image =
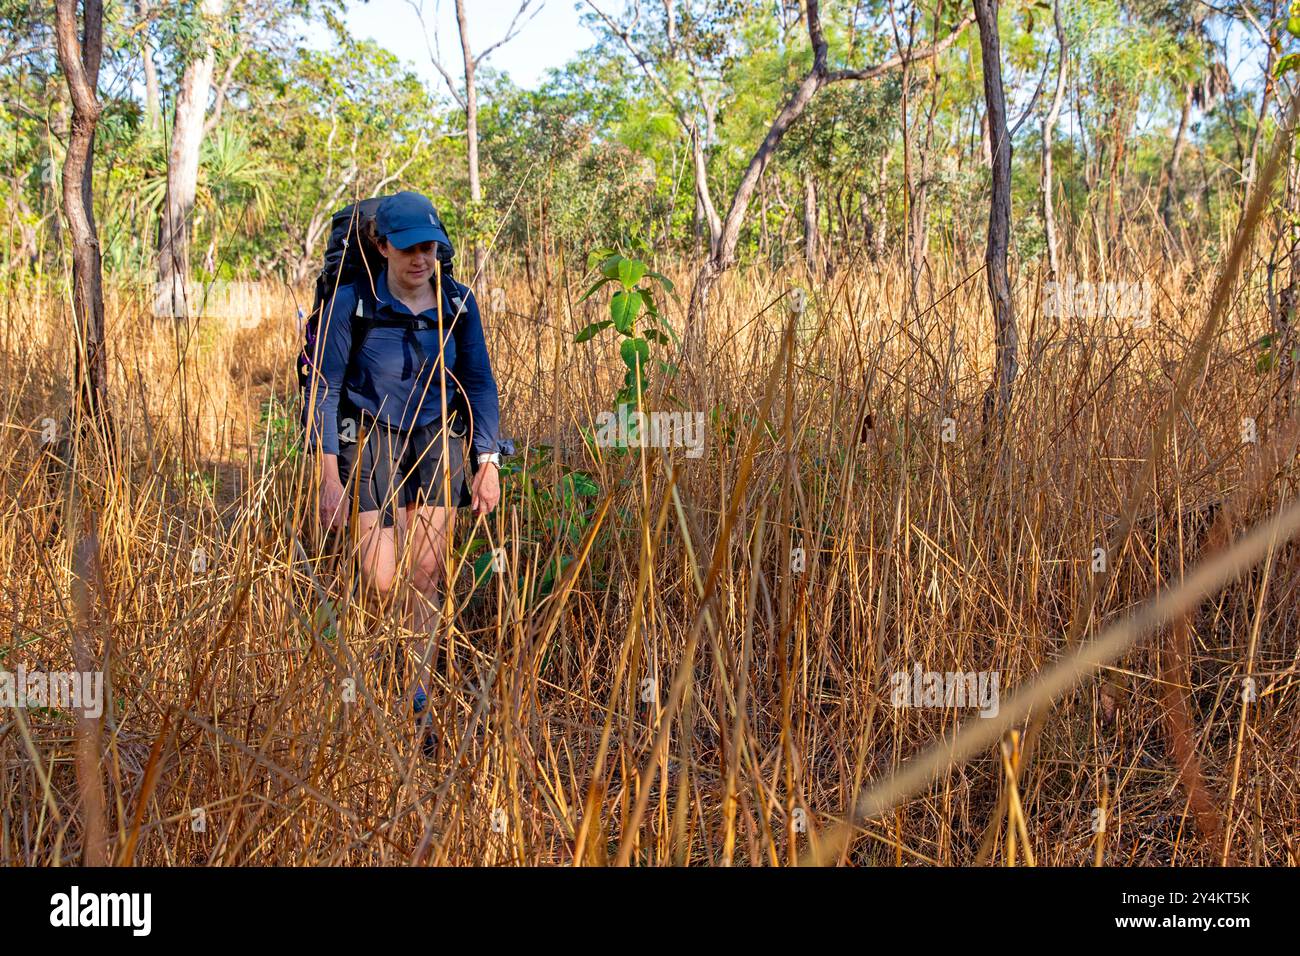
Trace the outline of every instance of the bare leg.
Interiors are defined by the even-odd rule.
[[[400,509],[395,516],[395,526],[385,528],[381,524],[381,511],[361,512],[357,517],[356,537],[364,605],[380,620],[396,599],[397,557],[405,530],[406,516]]]
[[[382,527],[380,511],[361,512],[357,517],[357,533],[356,537],[363,593],[368,601],[381,609],[392,597],[396,575],[396,559],[399,527]]]
[[[407,509],[408,541],[411,563],[411,589],[408,600],[414,631],[421,636],[414,649],[419,661],[416,671],[416,685],[428,688],[433,664],[436,656],[438,627],[441,621],[442,587],[446,574],[446,562],[451,538],[454,533],[455,509],[439,507],[410,505]]]

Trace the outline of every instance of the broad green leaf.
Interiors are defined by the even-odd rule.
[[[649,363],[649,347],[647,342],[643,337],[624,339],[620,345],[620,354],[625,364],[631,369],[636,368],[639,360],[639,365],[642,370],[642,377],[644,382],[644,371]]]
[[[602,274],[609,279],[616,281],[619,277],[620,262],[624,261],[621,255],[616,254],[609,257],[602,262],[600,268]]]
[[[647,266],[641,260],[622,258],[617,263],[617,272],[619,280],[625,290],[631,291],[646,272]]]
[[[596,292],[600,288],[611,281],[612,281],[609,277],[604,277],[594,283],[577,301],[578,302],[584,301]]]
[[[612,324],[614,320],[605,320],[590,324],[576,334],[574,340],[575,343],[582,343],[592,338],[598,333]]]
[[[557,580],[574,561],[572,556],[565,555],[553,562],[549,562],[546,570],[541,580],[535,597],[539,600],[549,594]]]
[[[619,291],[612,298],[610,306],[613,324],[620,333],[631,334],[635,320],[640,310],[642,303],[642,295],[638,292],[629,292]]]
[[[601,262],[616,254],[616,250],[608,248],[593,249],[588,255],[587,260],[587,268],[591,269],[595,267],[597,263]]]
[[[657,272],[648,272],[647,277],[657,281],[674,301],[680,306],[681,301],[676,292],[675,287],[671,280],[665,276]]]
[[[592,477],[584,472],[574,471],[564,476],[563,481],[566,487],[566,491],[578,496],[593,496],[599,493],[599,485]]]
[[[491,564],[493,559],[493,554],[490,550],[479,556],[474,562],[473,567],[473,571],[474,589],[478,587],[489,577]]]

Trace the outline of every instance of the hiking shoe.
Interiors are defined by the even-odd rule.
[[[413,707],[417,731],[419,734],[421,750],[425,758],[431,760],[437,755],[438,737],[432,725],[432,715],[427,712],[427,696],[423,689],[417,688],[413,696]]]

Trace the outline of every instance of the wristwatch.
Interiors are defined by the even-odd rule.
[[[480,453],[477,457],[477,464],[481,466],[486,463],[490,462],[500,468],[500,452],[493,452],[491,453]]]

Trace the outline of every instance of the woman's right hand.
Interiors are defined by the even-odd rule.
[[[344,489],[338,474],[337,465],[337,457],[326,455],[320,483],[318,499],[319,515],[322,524],[326,529],[342,527],[343,522],[342,506],[344,497]]]

